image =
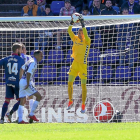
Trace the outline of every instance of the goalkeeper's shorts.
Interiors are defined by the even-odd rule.
[[[82,79],[87,79],[87,64],[81,64],[77,62],[76,63],[75,59],[70,67],[70,69],[68,73],[70,75],[72,75],[76,77],[77,75]]]

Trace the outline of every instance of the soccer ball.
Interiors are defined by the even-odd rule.
[[[73,22],[76,23],[80,22],[79,18],[80,14],[78,13],[73,13],[71,17],[72,17]]]

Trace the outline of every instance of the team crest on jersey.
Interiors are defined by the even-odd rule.
[[[93,115],[96,120],[96,121],[101,122],[109,122],[113,119],[115,111],[114,112],[114,108],[112,104],[108,101],[104,100],[105,101],[101,101],[94,106],[93,111]]]

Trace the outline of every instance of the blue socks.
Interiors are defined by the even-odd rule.
[[[15,105],[14,103],[14,105],[11,111],[10,110],[10,115],[12,115],[16,110],[17,112],[20,102],[19,100]]]
[[[4,117],[8,109],[9,102],[5,101],[2,107],[1,119],[4,120]]]

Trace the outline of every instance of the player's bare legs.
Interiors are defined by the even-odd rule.
[[[81,113],[85,113],[85,103],[87,94],[86,81],[88,80],[84,79],[81,79],[81,83],[82,91],[82,100]]]
[[[8,109],[8,106],[10,102],[10,99],[5,99],[5,101],[2,107],[1,120],[0,124],[1,123],[2,125],[4,122],[4,118],[6,113]]]
[[[37,92],[33,94],[36,98],[36,99],[33,104],[32,108],[29,115],[29,118],[35,121],[40,121],[35,117],[34,113],[36,109],[37,108],[39,103],[41,99],[41,96],[39,92]]]
[[[67,110],[71,109],[71,108],[73,105],[73,99],[72,101],[73,97],[73,83],[75,79],[75,76],[71,75],[69,75],[68,84],[68,91],[69,101],[68,105]]]

